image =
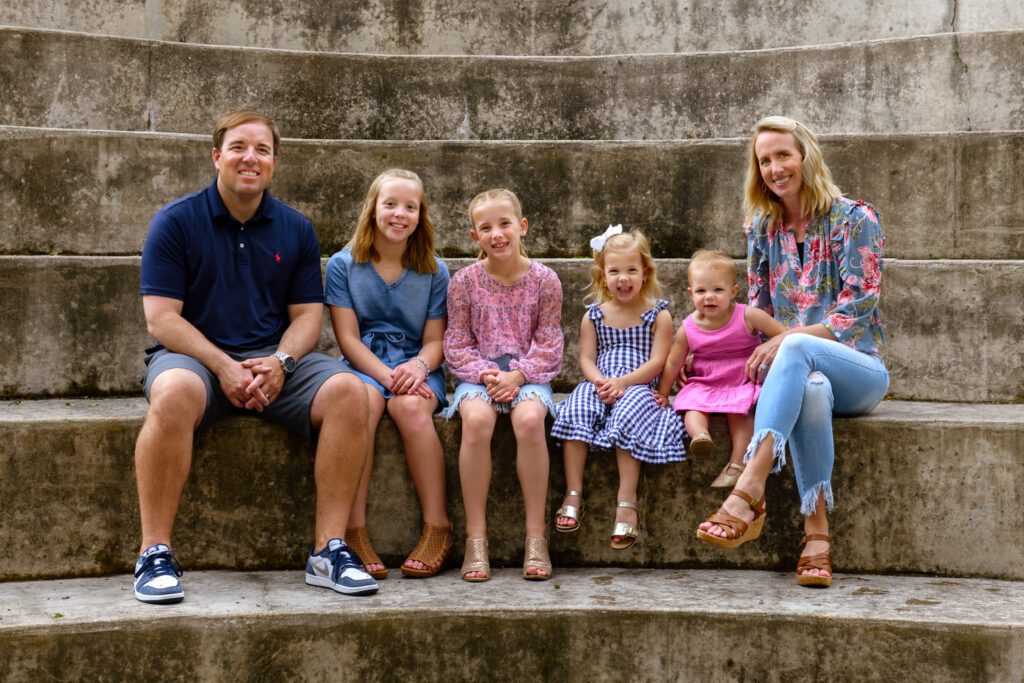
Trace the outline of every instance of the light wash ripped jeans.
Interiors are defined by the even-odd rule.
[[[758,444],[769,435],[773,435],[773,472],[778,472],[785,464],[785,445],[789,442],[801,503],[801,513],[806,516],[814,513],[819,495],[823,494],[827,509],[831,511],[834,504],[831,477],[834,460],[832,415],[860,415],[870,411],[882,400],[889,386],[889,374],[881,358],[854,350],[840,342],[822,339],[808,334],[793,334],[784,338],[762,387],[755,414],[754,435],[744,457],[745,464],[752,457]]]

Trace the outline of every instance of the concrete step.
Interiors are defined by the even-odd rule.
[[[138,288],[139,257],[84,257],[0,256],[0,345],[12,360],[0,366],[0,394],[1,398],[68,395],[91,396],[136,393],[143,369],[141,352],[151,344],[146,333]],[[1019,293],[1024,290],[1024,265],[1019,261],[910,261],[887,259],[882,311],[888,335],[884,354],[892,375],[890,398],[981,402],[1022,400],[1024,313]],[[566,337],[563,371],[554,384],[557,390],[568,391],[580,380],[577,364],[579,319],[591,261],[582,259],[543,259],[559,273],[564,293],[562,324]],[[691,308],[686,293],[685,259],[659,259],[659,275],[677,323]],[[327,353],[336,354],[336,345],[326,317],[320,348]],[[471,262],[467,259],[447,259],[453,271]],[[965,324],[965,311],[979,312]],[[747,280],[738,262],[740,285]]]
[[[831,521],[836,543],[833,556],[840,572],[902,572],[1024,580],[1024,545],[1018,543],[1018,499],[1024,483],[1024,406],[885,402],[868,416],[835,420],[837,456],[833,480],[837,507]],[[133,467],[134,442],[146,411],[143,399],[86,399],[7,402],[0,405],[0,500],[4,500],[4,524],[0,526],[0,580],[81,576],[125,571],[138,551],[138,512]],[[272,569],[300,566],[313,534],[312,448],[280,428],[249,417],[231,417],[201,436],[175,531],[175,546],[184,565],[191,568]],[[612,456],[600,453],[589,459],[585,480],[588,509],[578,534],[550,534],[556,566],[733,567],[793,570],[802,531],[791,468],[768,482],[769,518],[761,538],[732,553],[715,549],[694,538],[695,525],[717,509],[725,495],[708,487],[726,461],[729,439],[723,420],[711,431],[718,445],[714,457],[665,467],[645,467],[639,488],[644,541],[632,550],[619,553],[607,545],[614,517],[617,476]],[[386,418],[377,436],[375,470],[370,497],[369,528],[379,553],[391,567],[399,566],[418,538],[421,521],[396,428]],[[506,567],[521,563],[524,533],[522,505],[514,467],[514,438],[508,420],[502,419],[494,438],[494,468],[489,508],[489,536],[493,561]],[[464,522],[457,463],[461,423],[434,420],[446,453],[449,508],[462,549]],[[560,453],[553,441],[548,511],[553,516],[565,489]]]
[[[314,220],[325,255],[334,253],[348,241],[370,182],[383,168],[396,165],[416,169],[426,181],[440,249],[447,256],[473,256],[476,252],[467,230],[466,208],[473,193],[491,186],[511,186],[520,193],[531,224],[529,253],[547,257],[589,256],[589,239],[613,222],[642,228],[652,240],[655,253],[663,257],[689,257],[698,247],[723,248],[738,257],[745,256],[740,200],[746,139],[647,142],[567,141],[557,142],[462,142],[285,141],[272,190]],[[0,127],[0,174],[15,181],[0,184],[0,204],[6,207],[0,234],[0,254],[138,254],[152,215],[159,206],[211,182],[210,137]],[[906,135],[848,135],[823,137],[823,149],[840,187],[850,195],[871,201],[882,215],[888,257],[1024,259],[1024,197],[1019,193],[991,193],[992,183],[1008,186],[1024,175],[1024,131]]]
[[[0,25],[70,30],[152,40],[317,51],[413,54],[511,54],[556,55],[715,51],[774,48],[858,40],[907,37],[936,33],[1024,28],[1024,9],[1012,2],[949,3],[943,0],[881,1],[838,6],[826,0],[808,0],[799,7],[800,20],[789,21],[786,32],[775,30],[779,5],[764,1],[730,0],[709,4],[693,0],[589,0],[564,4],[530,0],[505,7],[481,0],[453,4],[439,0],[379,0],[334,2],[328,5],[271,0],[255,5],[237,0],[205,3],[200,13],[188,0],[95,0],[86,5],[72,0],[49,0],[45,3],[24,0],[0,4]],[[825,17],[842,28],[842,36],[826,30],[813,17]]]
[[[187,600],[174,606],[144,606],[133,600],[129,576],[1,585],[0,654],[7,663],[7,681],[108,680],[114,663],[117,680],[319,680],[340,675],[353,680],[603,680],[667,681],[802,680],[857,681],[894,679],[893,663],[899,661],[899,680],[936,682],[1017,681],[1024,675],[1024,624],[1019,607],[1024,597],[1024,585],[1018,582],[910,577],[840,575],[827,592],[799,588],[787,572],[561,570],[546,584],[522,581],[515,570],[499,570],[488,584],[467,584],[453,571],[427,581],[387,580],[375,597],[350,598],[304,585],[301,571],[245,573],[198,572],[186,574]]]
[[[306,138],[429,139],[647,139],[742,136],[765,112],[782,111],[803,120],[821,134],[1022,129],[1024,114],[1014,95],[1024,89],[1024,30],[953,34],[761,51],[592,57],[462,57],[374,56],[211,47],[102,37],[78,33],[0,28],[0,86],[5,94],[0,124],[13,125],[203,133],[226,106],[252,104],[275,118],[288,136]],[[237,91],[238,82],[247,85],[228,105],[224,94]]]

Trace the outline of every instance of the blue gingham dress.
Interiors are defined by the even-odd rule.
[[[562,441],[577,440],[590,444],[592,450],[610,450],[621,447],[639,461],[658,464],[686,460],[683,442],[684,428],[680,416],[670,407],[660,408],[651,393],[658,382],[656,378],[648,384],[630,386],[620,399],[609,407],[600,401],[593,383],[583,380],[560,406],[551,434]],[[607,377],[619,377],[633,371],[649,359],[653,343],[653,328],[657,314],[668,306],[667,300],[658,300],[653,308],[643,313],[641,325],[623,329],[614,328],[604,324],[602,311],[598,304],[590,305],[587,314],[595,326],[597,338],[597,367]]]

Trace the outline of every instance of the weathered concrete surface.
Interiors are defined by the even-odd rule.
[[[714,51],[758,49],[913,36],[935,33],[1024,28],[1024,10],[1013,1],[887,0],[840,4],[824,0],[810,0],[795,5],[777,0],[725,0],[708,4],[693,0],[588,0],[581,2],[534,0],[505,5],[483,0],[454,3],[437,0],[366,1],[338,0],[328,3],[298,3],[276,0],[254,3],[243,0],[205,0],[199,5],[188,0],[9,0],[0,7],[0,24],[79,31],[167,41],[304,50],[409,54],[512,54],[555,55]],[[842,27],[841,35],[822,27],[825,17],[829,25]],[[786,22],[786,31],[776,30],[780,21]]]
[[[272,190],[314,220],[325,256],[339,250],[350,237],[370,181],[384,168],[397,165],[417,170],[425,180],[440,250],[446,257],[476,255],[464,214],[470,197],[479,189],[506,185],[519,192],[531,224],[529,246],[532,256],[589,256],[589,238],[616,222],[644,229],[659,257],[689,257],[697,247],[721,248],[738,257],[745,255],[740,198],[745,160],[745,139],[702,141],[620,142],[455,142],[285,141]],[[0,252],[18,254],[139,254],[150,219],[158,207],[211,182],[210,137],[149,133],[104,133],[0,126],[0,175],[11,180],[0,185],[0,204],[6,207],[0,231]],[[823,137],[823,149],[839,185],[850,195],[871,201],[882,215],[887,257],[1024,259],[1024,194],[992,191],[992,187],[1009,187],[1024,174],[1024,132]]]
[[[0,28],[0,85],[6,96],[0,111],[0,124],[205,133],[217,114],[231,105],[253,105],[271,115],[291,136],[304,138],[435,139],[649,139],[742,136],[754,121],[768,112],[785,112],[808,123],[819,134],[1024,129],[1024,109],[1018,105],[1024,82],[1024,31],[954,34],[817,47],[743,52],[567,58],[489,57],[394,57],[210,47],[118,39],[70,33]],[[239,92],[236,102],[225,104],[227,92]],[[25,80],[24,74],[39,71],[39,77]]]
[[[0,364],[0,397],[136,394],[143,369],[141,352],[151,344],[145,330],[138,290],[139,257],[33,257],[0,256],[0,344],[17,362]],[[1024,288],[1024,265],[1019,261],[904,261],[887,258],[882,310],[888,336],[884,354],[892,375],[889,397],[898,399],[964,401],[1019,401],[1024,395],[1024,346],[1024,312],[1019,294]],[[581,300],[588,281],[589,259],[544,259],[558,273],[564,289],[562,325],[566,340],[562,374],[554,383],[556,390],[569,391],[580,379],[577,363],[579,321],[584,309]],[[659,275],[677,324],[690,309],[686,288],[686,261],[677,259],[659,259]],[[329,354],[337,351],[326,315],[320,349]],[[468,258],[447,260],[453,271],[471,262]],[[965,323],[965,312],[979,309],[987,312]],[[742,288],[746,280],[739,263],[737,276]]]
[[[376,597],[350,598],[302,585],[301,572],[249,573],[198,572],[186,574],[188,597],[180,605],[155,607],[136,604],[129,590],[129,577],[2,585],[0,591],[7,613],[0,623],[0,654],[8,664],[8,680],[149,680],[155,677],[186,680],[324,680],[345,672],[345,679],[450,681],[479,679],[502,681],[543,680],[582,681],[618,679],[644,681],[816,680],[844,681],[891,680],[898,661],[900,680],[929,682],[1019,680],[1023,671],[1024,627],[1018,607],[1024,597],[1021,583],[900,577],[839,576],[829,591],[799,589],[789,575],[749,572],[570,570],[543,584],[527,583],[511,571],[499,571],[489,584],[471,586],[452,573],[427,581],[386,581]],[[629,647],[610,647],[628,633]],[[708,643],[730,643],[730,648],[708,647]]]
[[[1016,506],[1024,481],[1024,406],[933,404],[886,401],[869,416],[835,420],[837,456],[834,479],[837,507],[832,520],[837,568],[845,572],[905,572],[1024,579],[1024,545],[1014,541],[1019,535]],[[0,580],[85,575],[125,571],[138,551],[138,520],[133,460],[134,442],[146,410],[143,399],[89,399],[9,402],[0,404],[0,500],[4,500],[4,523],[0,528]],[[313,534],[313,449],[282,429],[248,417],[228,418],[201,437],[175,531],[175,545],[186,568],[266,569],[300,567]],[[723,421],[714,423],[713,435],[718,444],[714,458],[644,469],[639,493],[645,542],[629,552],[613,551],[607,543],[614,517],[617,476],[611,455],[595,454],[588,462],[585,481],[588,511],[580,531],[573,535],[551,534],[551,549],[558,566],[709,567],[773,568],[791,572],[797,557],[801,531],[792,468],[769,480],[770,517],[761,539],[729,554],[695,540],[695,525],[717,508],[725,494],[707,487],[727,459],[728,435]],[[386,419],[376,438],[377,460],[370,496],[369,527],[378,551],[391,566],[398,566],[417,541],[420,526],[419,507],[408,476],[396,428]],[[504,567],[521,565],[524,539],[522,503],[514,468],[514,440],[508,420],[501,420],[494,440],[494,472],[489,507],[489,535],[493,562]],[[460,540],[457,555],[461,557],[464,522],[457,463],[461,422],[434,420],[446,453],[449,509]],[[552,467],[548,500],[549,521],[560,503],[565,484],[559,449],[551,442]]]

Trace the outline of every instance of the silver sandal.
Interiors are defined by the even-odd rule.
[[[556,531],[564,533],[571,533],[575,532],[580,528],[580,524],[585,511],[585,503],[582,499],[582,493],[575,490],[570,490],[565,494],[565,498],[572,496],[579,497],[581,500],[580,506],[566,505],[561,506],[556,513],[556,519],[555,527]],[[571,525],[560,525],[557,521],[561,516],[575,520],[575,523]]]
[[[612,537],[610,545],[613,549],[620,550],[624,550],[633,546],[638,540],[640,533],[638,526],[627,522],[616,522],[613,528]],[[638,521],[639,524],[639,510],[636,504],[628,501],[619,501],[616,508],[622,508],[631,509],[637,511]],[[623,537],[628,541],[615,541],[613,537]]]

